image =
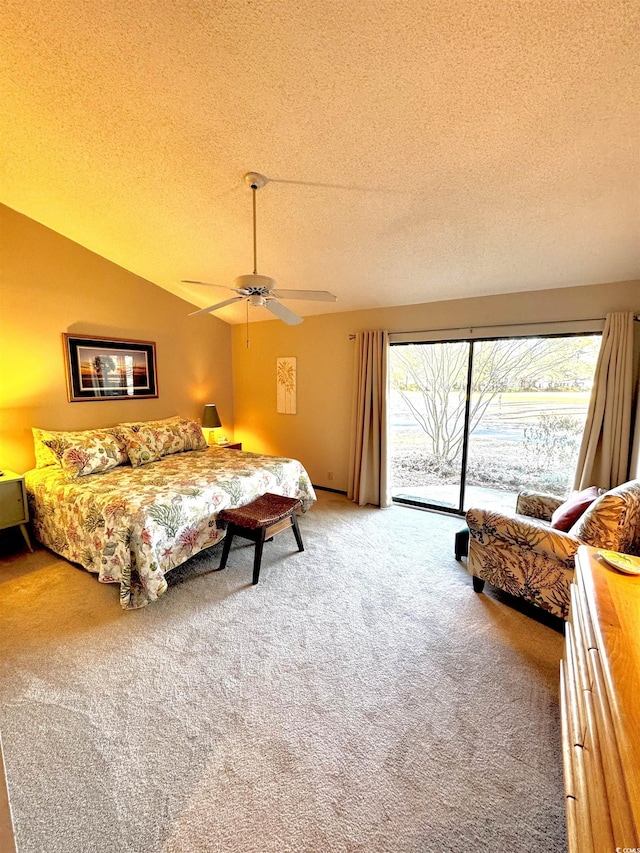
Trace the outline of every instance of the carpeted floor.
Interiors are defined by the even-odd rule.
[[[94,577],[40,549],[32,556],[17,552],[0,560],[0,722],[19,853],[185,853],[193,851],[237,851],[241,853],[401,853],[562,851],[566,848],[558,702],[558,663],[563,649],[561,632],[519,611],[493,591],[476,596],[464,568],[453,558],[453,535],[461,520],[404,508],[358,508],[339,495],[319,492],[319,502],[300,522],[306,550],[300,555],[288,531],[265,546],[260,585],[250,587],[252,544],[235,542],[225,573],[206,573],[219,562],[221,544],[170,573],[170,588],[162,599],[140,612],[122,612],[116,587],[100,585]]]

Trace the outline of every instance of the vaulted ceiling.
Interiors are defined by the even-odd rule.
[[[258,271],[274,277],[281,288],[329,289],[339,297],[337,303],[286,303],[302,315],[639,278],[640,8],[639,0],[326,0],[137,0],[133,3],[23,0],[5,0],[2,25],[2,202],[200,307],[230,296],[225,290],[181,286],[184,277],[231,285],[236,276],[252,271],[251,192],[241,179],[246,170],[260,171],[271,180],[258,194]],[[246,319],[243,304],[219,312],[230,323]],[[263,308],[251,308],[250,320],[273,319]]]

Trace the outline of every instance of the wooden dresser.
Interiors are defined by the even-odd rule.
[[[640,849],[640,576],[625,575],[607,566],[596,550],[582,546],[577,553],[575,578],[571,591],[571,613],[566,628],[565,653],[560,674],[563,753],[568,839],[570,853],[613,853],[617,848]]]

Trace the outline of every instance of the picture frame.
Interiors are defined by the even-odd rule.
[[[69,402],[137,399],[142,398],[158,397],[155,343],[150,341],[132,340],[75,335],[62,333],[66,368],[67,389]]]
[[[278,357],[276,363],[276,409],[278,413],[293,415],[297,414],[297,361],[296,357]]]

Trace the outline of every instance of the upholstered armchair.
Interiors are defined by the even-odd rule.
[[[566,620],[568,614],[575,553],[581,544],[631,554],[640,554],[640,480],[632,480],[599,496],[567,532],[550,527],[552,513],[564,502],[553,496],[524,491],[518,496],[515,514],[503,513],[475,508],[469,509],[466,515],[470,538],[467,568],[472,577],[475,591],[482,592],[485,582],[525,599]]]

